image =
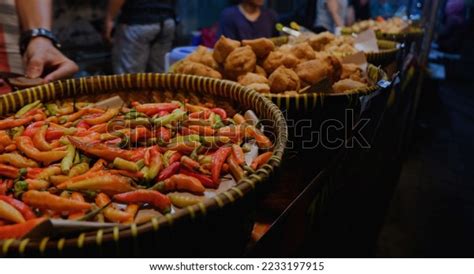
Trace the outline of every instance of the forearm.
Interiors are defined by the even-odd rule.
[[[109,20],[113,21],[116,18],[120,11],[122,7],[125,2],[125,0],[109,0],[106,14],[106,19]]]
[[[330,14],[333,19],[334,22],[337,27],[341,27],[344,26],[344,19],[339,16],[339,9],[337,0],[328,0],[327,2],[327,6]]]
[[[16,0],[16,6],[21,25],[23,30],[27,30],[37,28],[43,28],[51,30],[52,24],[52,0]]]

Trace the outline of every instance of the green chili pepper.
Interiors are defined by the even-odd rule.
[[[15,118],[20,118],[21,116],[34,109],[40,107],[42,101],[38,100],[34,102],[24,106],[16,113]]]
[[[217,115],[217,113],[214,117],[214,125],[212,127],[213,129],[217,129],[225,126],[220,115]]]
[[[17,181],[14,185],[14,193],[15,197],[19,197],[22,193],[28,190],[28,183],[25,181]]]
[[[145,114],[140,112],[138,112],[134,109],[131,109],[130,112],[126,113],[124,117],[126,119],[131,120],[139,118],[147,118],[149,117]]]
[[[195,134],[190,134],[192,135],[182,136],[178,136],[170,140],[170,143],[174,143],[187,142],[192,141],[199,142],[200,140],[200,136]]]
[[[85,162],[83,162],[78,164],[77,164],[72,167],[69,172],[69,177],[73,177],[84,174],[86,172],[89,170],[89,164]],[[76,155],[78,154],[77,152]]]
[[[139,166],[134,162],[125,160],[121,158],[117,157],[116,157],[113,162],[113,166],[116,168],[133,172],[136,172],[140,170]]]
[[[73,164],[75,165],[81,163],[81,160],[80,153],[76,153],[74,159]]]
[[[47,110],[50,114],[50,115],[54,116],[58,113],[59,109],[57,105],[52,103],[48,103],[50,104],[46,104],[46,108]]]
[[[125,126],[128,127],[148,126],[152,125],[149,118],[135,118],[137,119],[125,120]]]
[[[18,127],[15,127],[11,129],[10,130],[10,136],[11,134],[12,139],[15,139],[23,134],[25,128],[22,126]]]
[[[74,160],[76,155],[76,149],[73,145],[69,144],[67,147],[67,152],[66,156],[62,159],[61,164],[61,170],[64,175],[68,174],[70,170],[73,165]]]
[[[186,112],[180,109],[175,109],[171,114],[156,118],[152,120],[153,124],[157,125],[158,126],[165,126],[175,122],[183,121],[186,117]]]

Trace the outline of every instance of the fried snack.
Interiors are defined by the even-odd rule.
[[[269,83],[267,78],[258,74],[249,72],[249,73],[246,74],[241,76],[238,78],[238,82],[242,85],[247,86],[251,84],[258,83],[262,83],[267,84]]]
[[[340,78],[342,73],[342,65],[339,59],[336,57],[330,54],[326,53],[318,53],[317,51],[316,55],[316,59],[319,59],[324,61],[328,66],[329,75],[329,79],[331,83],[332,84],[336,82],[341,79]]]
[[[261,66],[257,65],[255,71],[256,74],[263,76],[266,78],[268,77],[266,76],[268,76],[266,72]]]
[[[363,72],[361,68],[355,64],[344,64],[343,63],[342,68],[341,80],[346,79],[351,79],[358,82],[365,83],[366,81],[365,76],[364,78]]]
[[[315,35],[310,38],[308,42],[311,47],[312,47],[314,51],[321,51],[325,49],[323,48],[337,37],[333,34],[329,32],[322,32],[322,33]]]
[[[248,40],[243,40],[242,43],[243,46],[250,46],[258,58],[262,58],[266,57],[270,52],[272,52],[275,48],[274,42],[269,39],[265,38],[258,38],[260,39]]]
[[[280,66],[270,75],[269,79],[271,91],[273,93],[279,93],[287,91],[298,91],[300,88],[300,81],[297,74],[291,69],[287,68],[284,66]]]
[[[196,51],[187,56],[186,59],[187,60],[205,65],[215,70],[217,70],[219,66],[217,62],[213,59],[213,54],[208,48],[203,46],[199,46],[196,50]]]
[[[214,59],[219,63],[223,63],[231,52],[240,47],[240,42],[235,40],[229,39],[222,35],[218,41],[216,43],[214,48],[213,55]]]
[[[316,59],[301,63],[296,67],[295,71],[299,78],[303,83],[305,85],[314,85],[320,82],[325,79],[330,77],[329,65],[324,60],[320,59]]]
[[[297,58],[301,61],[305,61],[314,59],[315,57],[315,53],[313,49],[307,42],[303,42],[295,45],[285,45],[283,46],[278,49],[286,54],[291,54]]]
[[[218,79],[222,79],[222,77],[221,73],[207,66],[200,63],[193,62],[188,60],[184,60],[183,62],[179,63],[176,67],[176,73],[187,74],[202,76],[214,78]]]
[[[246,85],[246,87],[253,89],[260,93],[270,93],[270,88],[269,84],[263,83],[254,83],[252,84]]]
[[[293,54],[287,53],[285,53],[281,51],[274,51],[270,53],[262,64],[265,71],[269,74],[273,73],[277,68],[283,65],[284,66],[288,68],[294,68],[300,62],[298,58],[296,58]]]
[[[256,65],[256,56],[251,47],[249,46],[243,46],[245,47],[240,47],[231,52],[226,59],[224,63],[224,67],[226,72],[231,79],[237,79],[238,76],[246,74],[247,72],[251,72],[255,71]]]
[[[332,86],[333,92],[338,93],[343,93],[350,90],[362,88],[367,87],[367,85],[363,83],[358,82],[351,79],[345,79],[337,82]]]

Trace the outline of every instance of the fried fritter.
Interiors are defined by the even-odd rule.
[[[315,59],[301,63],[296,67],[295,71],[301,81],[308,85],[314,85],[325,79],[330,77],[329,65],[323,60],[319,59]]]
[[[245,47],[240,47],[231,52],[227,57],[224,63],[224,67],[226,72],[231,79],[237,79],[238,76],[246,74],[247,72],[251,72],[255,71],[256,65],[256,56],[251,47],[249,46],[243,46]]]
[[[260,93],[270,93],[270,86],[268,84],[262,83],[256,83],[252,84],[246,85],[247,87],[255,90]]]
[[[214,78],[218,79],[222,79],[222,74],[217,71],[205,65],[191,61],[187,60],[185,60],[178,64],[177,65],[175,69],[176,73],[187,74],[202,76]]]
[[[365,83],[366,80],[364,76],[361,68],[355,64],[344,64],[343,63],[342,68],[341,80],[346,79],[350,79],[363,83]]]
[[[310,38],[308,42],[311,47],[316,51],[322,51],[327,44],[328,44],[336,38],[337,37],[333,34],[329,32],[322,32],[322,33],[315,35]]]
[[[267,84],[269,83],[267,78],[258,74],[249,72],[248,74],[242,75],[238,78],[238,82],[243,85],[247,86],[251,84],[258,83],[262,83]]]
[[[219,63],[223,63],[231,52],[239,47],[240,47],[241,43],[238,41],[227,38],[226,37],[222,35],[218,41],[216,43],[214,47],[213,56],[215,60]]]
[[[330,54],[320,52],[316,52],[316,59],[319,59],[324,61],[328,66],[329,76],[329,80],[331,81],[331,85],[332,84],[336,82],[339,81],[342,73],[342,65],[339,59],[336,57]]]
[[[287,91],[298,91],[300,88],[300,81],[297,74],[291,69],[287,68],[284,66],[280,66],[270,75],[269,79],[271,91],[273,93],[279,93]]]
[[[274,42],[269,39],[265,38],[258,38],[260,39],[248,40],[243,40],[242,43],[243,46],[250,46],[258,58],[262,58],[266,57],[270,52],[272,52],[275,48]]]
[[[314,59],[315,57],[315,53],[313,49],[307,42],[303,42],[295,45],[286,45],[282,46],[279,50],[287,54],[291,54],[293,55],[301,61],[305,61]]]
[[[255,69],[255,73],[262,76],[267,77],[267,73],[266,72],[261,66],[257,65]]]
[[[196,50],[196,51],[187,56],[186,59],[187,60],[205,65],[215,70],[217,70],[219,66],[218,67],[218,63],[214,60],[212,51],[210,51],[207,47],[201,46],[199,46]]]
[[[332,87],[334,92],[337,93],[343,93],[350,90],[362,88],[367,87],[367,85],[363,83],[358,82],[351,79],[346,79],[336,82]]]
[[[272,51],[267,57],[263,63],[263,67],[268,74],[270,74],[274,72],[277,68],[283,65],[284,66],[288,68],[294,68],[300,62],[298,58],[296,58],[293,54],[287,53],[285,53],[281,51]]]

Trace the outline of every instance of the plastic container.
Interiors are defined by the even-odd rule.
[[[186,47],[179,47],[175,48],[170,52],[166,54],[165,59],[165,71],[169,71],[170,66],[171,66],[178,61],[180,61],[193,52],[197,49],[197,46],[188,46]]]

